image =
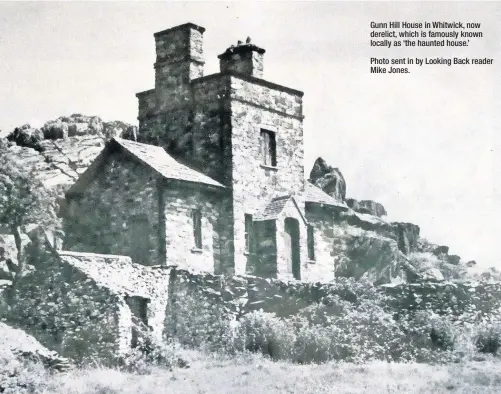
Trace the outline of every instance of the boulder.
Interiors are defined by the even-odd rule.
[[[371,200],[358,200],[351,198],[347,198],[346,202],[350,208],[357,212],[361,213],[368,214],[379,217],[386,216],[387,212],[382,204]]]
[[[339,201],[344,201],[346,194],[346,183],[344,178],[339,169],[328,165],[320,156],[315,162],[310,173],[310,182],[321,189],[326,193]]]
[[[460,256],[456,255],[448,255],[447,258],[447,262],[452,265],[459,265],[461,260]]]
[[[130,124],[119,121],[113,121],[109,122],[103,122],[103,134],[106,139],[110,139],[114,137],[118,137],[122,138],[137,141],[137,127]]]
[[[444,281],[444,277],[440,270],[437,268],[430,268],[422,273],[422,280],[429,281]]]
[[[417,252],[431,253],[437,256],[438,257],[445,255],[447,255],[449,251],[449,247],[445,245],[440,245],[434,244],[430,242],[427,239],[419,237],[417,241]]]
[[[438,256],[448,255],[449,249],[449,247],[444,245],[440,245],[433,248],[432,253]]]
[[[42,129],[44,137],[44,139],[63,139],[68,137],[68,124],[61,121],[52,121],[48,122],[44,125]]]
[[[397,222],[393,222],[392,226],[396,235],[399,249],[403,253],[407,255],[418,250],[418,241],[420,232],[420,228],[416,225],[411,223]]]
[[[69,137],[80,136],[98,136],[105,139],[109,139],[113,137],[119,137],[129,139],[135,139],[137,127],[120,121],[103,122],[98,116],[87,116],[79,114],[74,114],[70,116],[63,116],[51,121],[46,122],[42,129],[44,138],[51,140],[65,139]]]
[[[42,131],[36,128],[32,128],[29,124],[25,124],[25,125],[15,128],[13,132],[8,135],[7,139],[15,143],[20,146],[30,147],[36,150],[40,150],[39,142],[43,140],[44,136]]]
[[[103,129],[103,122],[99,117],[93,116],[86,116],[79,114],[74,114],[68,117],[65,116],[46,122],[42,128],[45,139],[62,139],[73,136],[92,135],[102,135]]]

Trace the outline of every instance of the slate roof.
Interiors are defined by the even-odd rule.
[[[283,210],[288,201],[292,198],[289,194],[286,196],[276,197],[260,211],[253,215],[253,220],[256,221],[273,220],[277,219],[280,214]]]
[[[178,162],[168,154],[163,148],[153,145],[140,143],[115,137],[108,142],[102,152],[69,190],[68,194],[78,191],[84,187],[98,169],[105,156],[107,155],[111,147],[118,146],[134,158],[166,179],[172,179],[202,184],[224,188],[225,186],[211,178]]]
[[[305,181],[305,190],[303,195],[306,202],[318,203],[321,204],[339,207],[341,208],[350,209],[346,204],[335,199],[329,195],[319,188],[308,181]]]
[[[257,212],[253,216],[253,220],[255,221],[276,220],[284,209],[286,205],[289,201],[292,201],[305,223],[307,223],[294,197],[290,195],[285,195],[287,196],[282,196],[273,198],[263,209]]]
[[[154,145],[144,144],[119,138],[114,138],[113,140],[145,164],[167,179],[174,179],[222,187],[225,187],[220,183],[207,176],[184,165],[179,163],[173,158],[162,148]]]

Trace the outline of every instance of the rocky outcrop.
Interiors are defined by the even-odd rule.
[[[8,234],[0,234],[0,281],[13,282],[15,283],[16,279],[29,272],[35,268],[33,264],[37,264],[42,250],[40,245],[33,241],[34,238],[31,238],[28,234],[20,233],[21,247],[22,253],[20,256],[15,240],[14,235]],[[17,258],[21,256],[21,262]],[[42,226],[38,227],[42,230]]]
[[[399,250],[403,253],[407,255],[418,250],[418,241],[420,233],[420,228],[416,225],[411,223],[395,222],[391,224],[397,237]]]
[[[401,283],[417,279],[415,271],[398,247],[397,240],[384,235],[384,223],[372,223],[374,229],[362,229],[360,225],[371,223],[360,219],[358,214],[346,216],[349,218],[358,218],[359,222],[347,226],[347,222],[335,229],[335,239],[334,246],[336,259],[335,266],[335,277],[349,277],[357,279],[366,279],[376,284],[391,283]]]
[[[74,114],[68,117],[64,116],[51,121],[46,122],[42,129],[44,138],[52,140],[59,139],[63,139],[74,136],[83,136],[94,135],[99,136],[105,139],[109,139],[113,137],[119,137],[129,139],[135,139],[136,127],[119,121],[107,122],[103,122],[98,116],[87,116],[79,114]]]
[[[60,117],[47,123],[39,130],[28,125],[17,128],[0,142],[0,154],[8,158],[12,158],[12,162],[25,171],[31,172],[48,187],[66,187],[75,181],[87,168],[104,146],[106,140],[115,136],[128,139],[135,139],[137,127],[120,121],[104,122],[98,117],[76,114],[66,117]]]
[[[346,202],[350,208],[351,208],[355,211],[360,213],[372,215],[378,217],[382,217],[387,215],[387,212],[382,204],[371,200],[361,200],[359,201],[352,198],[348,198],[350,199],[346,199]]]
[[[320,156],[315,162],[311,171],[309,181],[316,186],[322,189],[326,193],[339,201],[344,201],[346,196],[346,183],[342,174],[338,168],[330,167]]]
[[[394,229],[392,225],[386,221],[376,216],[371,215],[367,214],[359,213],[353,210],[349,210],[340,214],[340,218],[341,222],[354,227],[368,231],[373,231],[378,234],[382,236],[390,238],[396,241],[397,239]]]

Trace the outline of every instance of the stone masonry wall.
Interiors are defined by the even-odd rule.
[[[334,280],[335,276],[334,238],[334,233],[333,229],[334,223],[334,214],[329,207],[309,206],[306,210],[306,218],[309,224],[313,227],[314,239],[315,261],[308,261],[304,275],[306,280],[311,281],[328,282]]]
[[[164,323],[169,291],[169,271],[160,267],[147,267],[132,263],[127,256],[102,255],[61,251],[58,256],[46,255],[38,271],[28,274],[17,282],[12,297],[12,307],[9,319],[31,333],[46,346],[78,361],[89,361],[93,359],[112,364],[131,350],[133,315],[126,301],[128,296],[139,296],[149,300],[147,307],[147,323],[154,338],[160,342],[164,337]]]
[[[168,183],[163,193],[165,218],[166,249],[167,263],[171,265],[177,265],[179,268],[204,272],[225,272],[232,267],[231,234],[225,219],[226,212],[231,205],[229,197],[216,192],[210,192],[195,185],[191,187],[173,183],[171,187]],[[194,237],[194,231],[192,213],[194,209],[199,209],[201,213],[202,225],[201,231],[202,237],[202,249],[195,248]]]
[[[154,114],[156,110],[156,93],[154,89],[138,93],[136,95],[138,99],[138,107],[139,105],[138,114],[138,119],[143,119],[149,116]]]
[[[217,76],[204,78],[193,81],[193,94],[194,100],[193,127],[186,132],[191,132],[193,141],[193,162],[196,167],[205,174],[219,181],[225,185],[231,186],[232,174],[232,168],[231,164],[232,156],[231,123],[230,124],[231,110],[230,103],[228,99],[230,76]]]
[[[134,256],[133,245],[133,240],[142,237],[144,242],[149,242],[151,257],[140,263],[154,265],[165,263],[165,256],[161,256],[161,246],[159,242],[159,212],[156,181],[153,172],[144,166],[117,153],[112,155],[102,169],[87,187],[80,199],[72,198],[70,202],[70,215],[65,221],[65,225],[67,237],[64,243],[64,249],[83,252],[106,253],[121,255]],[[133,227],[141,214],[148,219],[147,229],[143,228],[140,233]]]
[[[265,221],[257,221],[253,223],[253,229],[254,233],[260,235],[254,238],[254,242],[255,254],[250,256],[249,257],[247,270],[250,275],[254,275],[262,277],[273,278],[277,277],[277,230],[276,221],[269,220]]]
[[[114,359],[119,352],[119,344],[120,328],[118,324],[120,317],[120,300],[106,288],[101,288],[91,281],[87,281],[84,275],[67,266],[50,265],[43,268],[45,272],[36,271],[29,274],[17,281],[13,294],[10,314],[13,321],[39,340],[44,346],[57,351],[63,356],[72,358],[78,361],[88,361],[92,359],[101,360],[105,363]]]
[[[234,203],[233,212],[235,220],[234,234],[235,260],[235,274],[244,274],[248,262],[245,253],[245,241],[244,214],[253,214],[264,206],[275,196],[297,194],[304,188],[303,143],[301,97],[278,90],[248,82],[232,76],[231,81],[231,118],[232,132],[233,174],[232,178]],[[276,168],[262,167],[262,157],[260,149],[260,134],[262,127],[276,133],[276,152],[277,164]]]
[[[348,301],[356,302],[356,296],[348,291],[346,286],[337,283],[301,282],[290,282],[274,279],[249,276],[235,276],[229,277],[210,275],[198,275],[174,269],[171,273],[171,282],[172,290],[176,295],[169,304],[168,310],[177,312],[180,316],[191,312],[181,309],[182,301],[192,296],[196,299],[208,301],[205,307],[212,307],[217,303],[238,316],[253,311],[261,309],[266,312],[272,312],[284,317],[293,315],[306,306],[322,302],[330,296],[336,295]],[[430,310],[442,315],[447,315],[456,319],[461,317],[463,321],[474,321],[478,316],[501,313],[501,283],[454,283],[450,282],[440,283],[425,282],[414,284],[404,284],[378,287],[378,291],[387,296],[387,307],[397,314],[407,314],[422,310]],[[202,304],[198,308],[205,308]]]
[[[297,220],[299,225],[299,243],[300,265],[301,279],[304,279],[305,269],[307,269],[307,255],[306,240],[307,234],[306,225],[302,216],[292,200],[289,200],[276,221],[276,228],[277,268],[277,277],[283,280],[293,280],[293,268],[290,260],[284,257],[290,255],[290,251],[286,249],[287,247],[284,240],[285,228],[285,218],[292,218]]]

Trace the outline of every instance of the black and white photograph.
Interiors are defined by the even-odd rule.
[[[501,258],[497,248],[501,234],[501,1],[0,1],[0,393],[80,394],[243,393],[501,394]]]

